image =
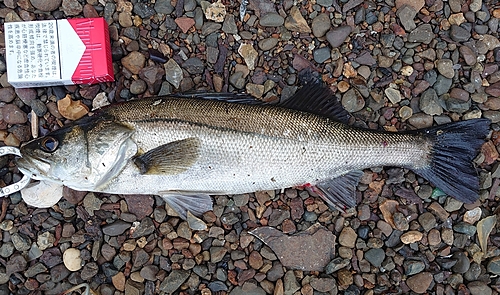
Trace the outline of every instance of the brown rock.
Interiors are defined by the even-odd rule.
[[[493,110],[499,110],[500,108],[500,98],[496,97],[490,97],[484,104],[488,109]]]
[[[466,63],[466,64],[471,66],[477,63],[477,57],[473,50],[467,46],[461,46],[459,49],[460,54],[461,54],[464,59]]]
[[[434,246],[436,246],[440,244],[441,242],[441,236],[439,230],[438,230],[434,228],[429,231],[427,238],[429,245]]]
[[[15,94],[14,88],[10,87],[6,87],[8,88],[0,88],[0,101],[9,103],[10,102],[16,97],[16,92]]]
[[[26,113],[22,111],[19,107],[13,104],[6,104],[2,109],[2,113],[3,119],[6,123],[11,124],[23,124],[27,122],[27,117]]]
[[[410,231],[405,233],[400,237],[400,238],[403,243],[406,244],[410,244],[419,241],[423,238],[423,234],[421,232],[417,231]]]
[[[500,82],[497,82],[485,88],[485,92],[490,95],[496,97],[500,97]]]
[[[312,32],[306,21],[302,15],[300,11],[296,6],[292,6],[292,8],[291,8],[288,16],[285,20],[284,25],[288,30],[301,33],[308,33]]]
[[[274,228],[270,227],[259,227],[249,233],[260,239],[273,250],[283,266],[293,269],[297,269],[307,271],[322,271],[324,267],[328,264],[333,257],[334,253],[335,237],[332,232],[324,228],[318,224],[312,226],[307,230],[291,236],[286,235]]]
[[[417,12],[419,12],[423,7],[425,3],[425,0],[395,0],[396,10],[405,5],[407,5],[411,7]]]
[[[135,51],[133,51],[123,58],[121,60],[122,65],[132,73],[135,74],[139,74],[140,71],[144,66],[146,60],[144,55],[142,53]]]
[[[452,88],[450,92],[450,97],[456,99],[460,100],[465,102],[469,100],[470,97],[468,92],[466,90],[459,88]]]
[[[409,288],[416,293],[421,294],[425,293],[426,291],[429,287],[433,279],[433,277],[431,273],[427,272],[422,272],[411,277],[406,280],[406,283]]]
[[[150,196],[144,195],[123,195],[127,203],[129,212],[135,215],[138,220],[142,220],[144,217],[148,216],[153,212],[154,198]]]
[[[354,248],[356,242],[357,236],[356,232],[350,227],[344,227],[339,236],[339,244],[346,247],[350,248]]]
[[[248,262],[250,266],[256,270],[259,270],[263,265],[263,259],[261,255],[256,251],[252,251],[249,256]]]
[[[113,276],[112,278],[112,282],[114,287],[118,290],[123,292],[125,289],[125,285],[126,279],[124,274],[122,273],[124,272],[120,272]]]
[[[195,23],[194,19],[187,17],[180,17],[175,19],[175,22],[179,27],[182,31],[183,33],[187,33],[191,27],[192,27],[196,24]]]
[[[70,120],[76,120],[81,118],[86,115],[89,111],[89,108],[79,100],[77,101],[72,100],[70,95],[68,94],[62,99],[58,101],[57,100],[57,105],[59,113],[65,118],[69,119]]]

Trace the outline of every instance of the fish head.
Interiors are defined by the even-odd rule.
[[[30,175],[33,179],[53,182],[65,185],[76,190],[97,190],[99,186],[113,178],[125,167],[127,160],[135,155],[137,151],[137,147],[130,137],[133,131],[126,126],[109,121],[97,121],[88,122],[84,124],[76,124],[59,129],[43,137],[35,139],[22,145],[20,149],[21,157],[16,159],[19,170],[26,175]]]

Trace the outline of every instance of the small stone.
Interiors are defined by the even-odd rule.
[[[479,242],[483,253],[487,253],[487,245],[489,236],[496,224],[496,217],[494,214],[493,216],[489,216],[481,220],[477,223],[477,233]]]
[[[126,222],[121,220],[118,220],[112,223],[109,223],[102,227],[102,230],[105,235],[112,236],[118,236],[122,234],[127,230],[130,229],[131,225],[130,224]]]
[[[204,221],[199,218],[195,216],[189,211],[187,213],[187,222],[190,229],[195,230],[202,231],[200,230],[205,230],[207,229],[207,225]]]
[[[467,102],[468,101],[470,97],[469,92],[466,91],[466,90],[459,88],[452,88],[450,92],[450,98],[456,99],[463,102]]]
[[[463,202],[462,202],[451,197],[448,197],[445,202],[444,207],[444,209],[448,212],[453,212],[458,210],[463,206]]]
[[[211,247],[210,250],[210,260],[212,263],[216,263],[221,261],[226,253],[227,253],[227,249],[223,247]]]
[[[16,95],[16,93],[12,87],[8,87],[4,88],[0,88],[0,101],[8,103],[15,99]]]
[[[437,61],[436,60],[436,65],[437,69],[441,75],[442,74],[445,77],[451,79],[453,78],[455,73],[454,74],[453,64],[452,60],[448,59],[441,59]]]
[[[332,48],[336,48],[341,46],[347,38],[353,29],[349,26],[339,26],[329,31],[326,35],[326,37]]]
[[[14,233],[13,235],[12,233],[11,239],[14,246],[18,251],[26,251],[30,249],[31,247],[31,242],[28,237],[25,236],[19,233]]]
[[[146,265],[140,270],[140,274],[144,279],[152,281],[154,281],[158,278],[156,276],[159,271],[159,270],[158,266],[154,265]]]
[[[247,83],[249,84],[246,84],[246,89],[247,93],[254,97],[258,98],[258,99],[262,98],[262,97],[264,93],[264,85],[260,85],[251,83]]]
[[[284,23],[284,18],[280,15],[274,12],[272,12],[261,16],[259,22],[260,25],[264,27],[278,27],[283,25]]]
[[[467,286],[469,290],[471,295],[492,295],[493,293],[492,289],[485,283],[480,281],[475,281],[468,283]]]
[[[404,107],[401,107],[398,113],[401,118],[402,121],[404,121],[408,119],[413,115],[413,111],[410,107],[406,106],[402,106]]]
[[[376,267],[380,267],[385,258],[385,253],[383,249],[379,248],[374,248],[376,249],[371,249],[366,252],[364,256],[366,260]]]
[[[160,291],[170,294],[177,290],[188,278],[190,274],[190,272],[189,271],[181,270],[172,270],[172,271],[159,286]]]
[[[474,65],[477,63],[477,57],[473,50],[467,46],[460,46],[459,51],[460,53],[464,59],[467,65],[473,66]]]
[[[412,30],[408,36],[408,41],[414,43],[420,43],[429,44],[435,37],[435,35],[430,24],[421,24],[423,25],[419,25],[416,29]]]
[[[23,111],[17,106],[13,104],[8,104],[4,106],[3,105],[2,111],[3,121],[4,121],[8,124],[23,124],[27,122],[27,116],[25,112]]]
[[[182,65],[184,69],[186,69],[189,73],[194,75],[198,74],[202,74],[204,71],[205,67],[203,63],[200,58],[196,57],[192,57],[192,58],[187,59]]]
[[[71,271],[77,271],[81,269],[82,267],[82,260],[80,256],[80,250],[79,250],[75,248],[68,248],[63,254],[63,261],[66,268]]]
[[[248,261],[249,265],[256,270],[259,270],[263,265],[264,264],[262,256],[256,251],[252,251],[249,256]]]
[[[147,87],[147,86],[146,82],[140,79],[136,80],[133,80],[130,86],[130,93],[131,93],[135,95],[141,94],[146,91]]]
[[[500,275],[500,256],[497,256],[492,259],[491,259],[487,265],[487,271],[495,275]]]
[[[467,30],[463,28],[460,26],[455,25],[451,25],[450,34],[450,36],[453,41],[460,42],[464,42],[469,40],[471,36],[471,33]]]
[[[338,240],[340,245],[350,248],[354,248],[356,243],[357,235],[355,231],[350,227],[344,227],[339,236]]]
[[[135,74],[139,74],[140,70],[144,67],[146,59],[144,55],[142,53],[135,51],[133,51],[126,56],[121,59],[121,62],[123,66],[124,67],[132,73]]]
[[[399,91],[399,90],[392,88],[386,88],[384,92],[391,103],[395,104],[400,102],[402,99],[401,94]]]
[[[83,6],[76,0],[63,0],[62,3],[61,7],[64,12],[67,16],[74,16],[78,15],[82,12],[83,8]]]
[[[131,234],[132,238],[138,238],[149,235],[155,231],[155,226],[151,218],[150,217],[146,217],[141,220],[140,224],[133,229],[133,231],[131,228]]]
[[[40,250],[42,250],[42,251],[54,245],[55,239],[54,235],[49,232],[45,232],[39,235],[38,236],[37,243]]]
[[[416,27],[414,20],[415,17],[417,12],[414,8],[408,5],[403,5],[405,6],[400,7],[397,12],[396,15],[397,15],[406,31],[409,32],[415,29]]]
[[[412,75],[414,71],[413,67],[409,65],[402,67],[401,70],[401,74],[404,76],[408,77]]]
[[[315,49],[313,53],[314,60],[318,63],[323,63],[329,59],[330,57],[330,48],[326,47],[322,47],[322,48]]]
[[[287,18],[285,20],[284,25],[288,30],[301,33],[309,33],[312,31],[311,30],[306,21],[300,12],[300,11],[296,6],[292,6],[289,13]]]
[[[335,279],[326,277],[324,278],[313,278],[310,283],[312,288],[320,292],[329,292],[336,287]]]
[[[365,102],[362,96],[361,96],[357,90],[350,88],[347,92],[343,94],[341,102],[343,107],[349,112],[352,113],[356,112],[360,110],[365,106]]]
[[[278,43],[278,38],[274,38],[270,37],[272,38],[266,38],[259,41],[258,44],[259,48],[264,51],[268,51],[274,48]]]
[[[482,212],[481,208],[480,207],[476,207],[475,209],[469,210],[465,212],[463,217],[463,221],[469,223],[469,224],[473,224],[477,222],[481,218]]]
[[[328,31],[331,27],[329,15],[325,13],[321,13],[316,16],[312,21],[312,31],[314,36],[318,38],[323,37]]]
[[[414,243],[419,241],[423,238],[423,234],[421,232],[415,231],[411,231],[404,233],[400,238],[404,244],[409,244]]]
[[[70,120],[77,120],[88,114],[89,109],[82,101],[78,100],[76,101],[72,100],[69,94],[62,99],[57,101],[57,107],[60,114],[64,117]]]
[[[212,20],[216,22],[223,22],[226,15],[226,9],[224,5],[220,0],[218,1],[213,3],[208,6],[205,11],[205,17],[210,20]]]
[[[30,0],[30,3],[37,9],[42,11],[49,12],[53,11],[57,9],[61,6],[62,0],[49,1],[45,0]]]
[[[405,270],[405,275],[410,276],[419,273],[425,269],[425,265],[422,261],[406,260],[405,260],[403,264],[403,266]]]
[[[440,105],[438,100],[439,100],[438,96],[436,92],[433,88],[430,88],[423,92],[419,101],[419,106],[422,111],[427,114],[432,116],[433,115],[441,115],[443,111],[443,109]]]
[[[253,47],[251,44],[247,44],[243,43],[239,46],[238,52],[243,58],[249,70],[254,70],[255,68],[255,63],[257,59],[258,55],[258,53]]]
[[[175,22],[179,27],[182,31],[183,33],[187,33],[191,27],[193,27],[195,24],[195,20],[191,18],[187,17],[180,17],[175,19]]]
[[[175,59],[169,59],[165,64],[164,66],[166,75],[165,79],[176,88],[179,88],[181,82],[183,78],[183,74],[182,70],[178,64],[173,60]]]
[[[416,293],[421,294],[425,293],[429,287],[433,279],[433,277],[431,273],[427,272],[421,272],[411,277],[406,280],[406,283],[409,288]]]
[[[454,259],[457,261],[455,265],[452,267],[452,271],[457,273],[464,274],[469,269],[470,265],[470,261],[464,253],[460,252],[455,252],[452,257]]]
[[[122,273],[124,272],[119,272],[111,278],[112,283],[115,288],[119,291],[123,291],[122,292],[125,290],[125,286],[126,280],[125,275]]]

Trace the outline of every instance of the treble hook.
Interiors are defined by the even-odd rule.
[[[2,188],[0,188],[0,197],[3,197],[21,190],[27,186],[30,182],[31,178],[29,175],[23,175],[22,179],[19,181],[15,183]],[[15,147],[9,146],[4,146],[0,147],[0,158],[1,156],[10,155],[15,155],[21,157],[23,157],[22,156],[19,149]]]

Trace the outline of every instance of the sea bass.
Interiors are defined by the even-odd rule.
[[[476,119],[442,125],[422,130],[394,133],[357,128],[344,124],[348,116],[330,90],[319,82],[309,82],[290,99],[279,105],[243,102],[233,102],[239,98],[222,99],[217,95],[207,99],[172,96],[139,99],[113,105],[97,111],[92,115],[23,145],[16,165],[22,173],[56,187],[64,185],[76,190],[120,194],[152,194],[162,196],[170,206],[185,219],[187,211],[198,215],[212,209],[211,195],[237,194],[299,186],[304,186],[313,190],[331,206],[342,209],[356,206],[355,190],[364,168],[383,166],[394,166],[407,168],[427,179],[446,193],[463,202],[470,203],[478,199],[479,180],[472,162],[489,132],[489,119]]]

